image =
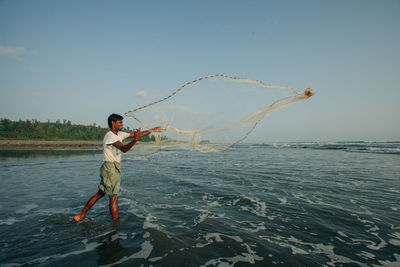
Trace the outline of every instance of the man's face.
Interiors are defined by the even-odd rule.
[[[123,121],[121,120],[117,120],[119,121],[113,122],[112,123],[114,129],[119,131],[120,130],[123,128]]]

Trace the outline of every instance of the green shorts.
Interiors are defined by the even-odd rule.
[[[106,193],[108,196],[113,197],[117,195],[120,189],[121,177],[121,167],[122,169],[121,163],[117,162],[104,162],[100,169],[100,175],[101,179],[99,187],[99,189]]]

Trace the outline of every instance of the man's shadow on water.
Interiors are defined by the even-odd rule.
[[[142,236],[143,234],[143,224],[144,220],[139,218],[134,215],[122,214],[123,218],[110,222],[112,225],[112,231],[103,236],[101,240],[99,240],[102,244],[96,248],[98,256],[98,260],[97,265],[104,265],[111,264],[115,263],[125,257],[128,257],[133,254],[140,250],[140,246],[143,242]]]
[[[103,240],[101,245],[97,247],[98,260],[97,264],[100,265],[111,264],[119,260],[125,256],[129,255],[129,251],[122,246],[121,241],[124,237],[116,230],[109,233],[107,234]]]
[[[134,214],[125,211],[121,211],[119,220],[112,220],[107,212],[101,213],[92,213],[85,217],[85,219],[80,222],[76,222],[73,220],[73,216],[53,216],[52,220],[54,224],[69,228],[69,233],[72,234],[74,240],[82,242],[82,239],[88,239],[88,242],[95,242],[101,245],[96,246],[97,260],[97,265],[112,265],[119,261],[126,256],[127,257],[137,252],[141,249],[141,244],[144,242],[143,233],[144,235],[143,224],[146,219],[138,217]],[[71,229],[71,224],[78,226]]]

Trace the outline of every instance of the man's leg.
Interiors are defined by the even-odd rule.
[[[81,212],[81,213],[75,216],[74,215],[74,219],[77,223],[78,222],[84,219],[85,216],[88,211],[98,200],[102,198],[105,194],[102,190],[99,190],[95,195],[90,198],[86,205]]]
[[[119,217],[118,200],[118,196],[113,196],[115,197],[110,197],[110,207],[109,205],[111,215],[112,215],[113,220],[117,220]]]

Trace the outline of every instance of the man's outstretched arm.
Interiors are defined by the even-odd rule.
[[[155,127],[153,128],[145,131],[141,131],[140,128],[136,130],[136,132],[137,130],[140,134],[139,138],[146,136],[153,132],[160,132],[162,131],[161,127]],[[133,134],[132,132],[128,138],[134,138],[134,136],[135,132]]]
[[[118,149],[122,152],[125,153],[131,149],[139,139],[141,137],[140,134],[140,130],[135,130],[133,134],[132,132],[129,136],[129,138],[133,138],[134,139],[130,142],[124,145],[121,141],[118,141],[112,144],[112,145]]]
[[[140,129],[140,128],[135,130],[134,132],[130,134],[128,138],[132,138],[134,139],[130,142],[124,145],[122,142],[118,141],[112,144],[113,145],[117,148],[124,153],[125,153],[130,150],[141,137],[146,136],[153,132],[161,132],[161,127],[156,127],[142,132]]]

